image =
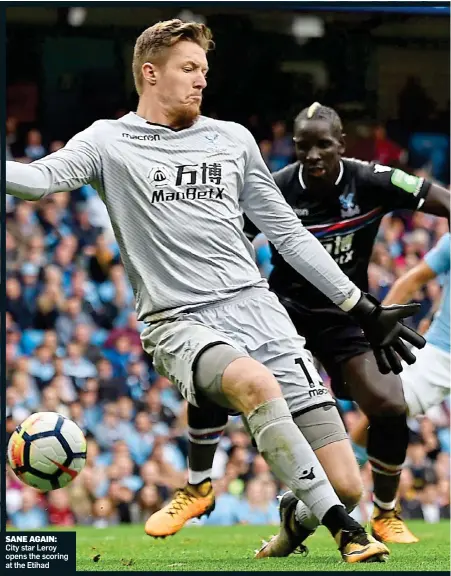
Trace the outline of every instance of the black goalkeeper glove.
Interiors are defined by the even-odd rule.
[[[362,293],[359,300],[349,313],[360,325],[374,352],[378,367],[382,375],[391,372],[398,374],[402,372],[401,359],[410,365],[416,362],[416,358],[404,343],[402,339],[419,349],[423,348],[426,343],[425,339],[415,331],[403,324],[402,320],[414,315],[420,308],[420,304],[382,306],[372,295]]]

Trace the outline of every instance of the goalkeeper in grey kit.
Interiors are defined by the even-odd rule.
[[[140,98],[137,111],[116,120],[100,120],[73,138],[62,150],[29,165],[6,162],[6,193],[31,201],[91,183],[106,204],[126,272],[134,291],[138,316],[147,325],[141,336],[144,350],[150,354],[159,373],[169,378],[190,404],[212,403],[243,415],[260,451],[279,480],[293,491],[331,532],[345,562],[382,561],[389,552],[385,545],[374,540],[349,516],[331,486],[315,454],[292,419],[289,406],[295,401],[308,408],[325,398],[309,394],[309,379],[320,380],[288,315],[254,264],[253,250],[243,231],[243,211],[267,237],[289,264],[339,306],[359,322],[374,350],[388,360],[399,355],[410,364],[416,360],[400,339],[422,348],[424,340],[400,321],[416,312],[416,305],[383,307],[366,296],[344,275],[320,244],[302,225],[280,193],[262,159],[257,144],[249,132],[238,124],[210,119],[199,114],[208,66],[206,54],[212,45],[211,31],[202,24],[173,20],[156,24],[142,33],[135,45],[133,68],[136,87]],[[182,514],[161,514],[148,520],[145,532],[153,536],[175,533],[189,518],[208,512],[208,498],[195,498],[183,489],[176,494]]]

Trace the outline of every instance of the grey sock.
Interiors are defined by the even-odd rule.
[[[341,504],[315,454],[301,432],[293,421],[285,400],[281,398],[268,401],[259,406],[247,416],[248,425],[256,442],[259,451],[265,459],[278,479],[288,486],[298,498],[305,502],[314,515],[321,520],[327,511],[333,506]]]

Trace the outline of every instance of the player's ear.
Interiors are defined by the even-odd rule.
[[[339,148],[338,150],[340,155],[342,155],[345,153],[346,143],[346,134],[342,133],[340,136],[339,141]]]
[[[152,85],[156,84],[156,69],[155,65],[149,62],[147,62],[142,65],[142,72],[144,81]]]

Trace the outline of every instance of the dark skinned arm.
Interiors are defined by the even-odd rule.
[[[420,209],[420,211],[433,215],[448,218],[448,222],[450,219],[450,210],[451,194],[449,190],[432,182],[424,202]]]

